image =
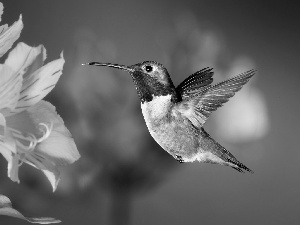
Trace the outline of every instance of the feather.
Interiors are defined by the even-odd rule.
[[[198,71],[191,75],[178,85],[176,88],[177,93],[179,93],[182,97],[182,98],[190,96],[191,94],[195,94],[202,91],[202,90],[212,83],[213,79],[212,77],[213,75],[212,68],[207,67],[199,71]]]
[[[208,86],[204,89],[202,88],[200,93],[197,94],[185,99],[176,106],[177,110],[188,117],[195,127],[202,127],[210,115],[210,114],[229,100],[235,93],[241,89],[243,85],[247,83],[251,77],[255,74],[255,70],[250,70],[239,75],[228,80],[224,81],[212,86]]]

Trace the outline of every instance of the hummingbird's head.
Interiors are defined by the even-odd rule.
[[[127,66],[115,64],[107,63],[101,63],[95,62],[87,63],[88,65],[105,66],[112,67],[123,70],[127,71],[132,77],[137,90],[138,96],[142,102],[149,102],[153,100],[153,96],[159,96],[172,95],[172,100],[175,101],[177,100],[177,97],[174,85],[166,68],[161,64],[155,61],[144,61],[144,62],[132,65],[133,66]]]

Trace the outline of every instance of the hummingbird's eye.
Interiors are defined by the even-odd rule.
[[[146,73],[147,72],[152,72],[153,71],[153,67],[150,65],[149,65],[145,66]]]

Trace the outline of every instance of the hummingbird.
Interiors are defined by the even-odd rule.
[[[225,81],[212,85],[214,72],[212,68],[208,67],[196,72],[189,76],[176,87],[175,87],[167,70],[163,65],[155,61],[146,61],[129,66],[109,63],[92,62],[81,65],[88,65],[112,67],[126,71],[131,75],[137,91],[141,104],[142,113],[148,129],[151,135],[157,143],[180,163],[197,161],[201,162],[225,165],[243,173],[246,171],[253,173],[250,169],[240,162],[227,150],[216,141],[204,130],[203,126],[211,113],[221,106],[247,83],[251,77],[255,74],[255,70],[250,70]]]

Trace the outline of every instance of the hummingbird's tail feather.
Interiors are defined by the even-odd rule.
[[[243,164],[236,160],[236,162],[232,162],[233,165],[230,165],[232,168],[242,173],[246,173],[244,172],[247,171],[253,174],[254,172]]]
[[[234,169],[242,173],[246,171],[252,173],[254,172],[240,162],[227,150],[212,138],[210,136],[203,128],[201,130],[203,139],[200,142],[200,148],[206,153],[203,153],[197,157],[198,161],[202,161],[207,162],[216,163],[232,167]]]

